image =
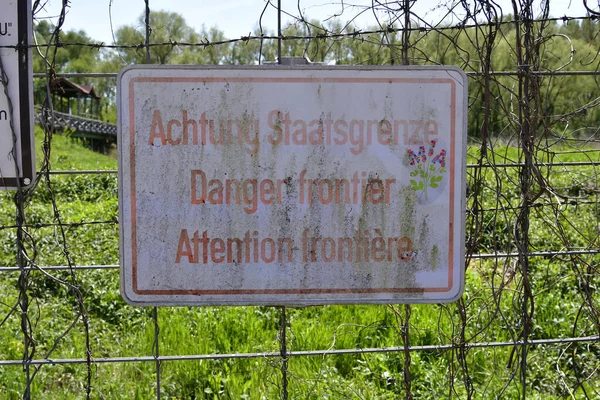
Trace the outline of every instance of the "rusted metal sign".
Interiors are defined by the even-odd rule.
[[[0,68],[0,189],[14,189],[27,186],[31,183],[35,174],[33,128],[33,102],[31,50],[29,46],[32,28],[31,1],[0,0],[0,59],[2,68]]]
[[[252,67],[151,67],[126,67],[118,77],[121,268],[121,292],[126,301],[137,305],[250,304],[295,305],[339,303],[409,303],[454,301],[461,295],[464,284],[464,235],[467,78],[461,70],[451,67],[438,68]]]

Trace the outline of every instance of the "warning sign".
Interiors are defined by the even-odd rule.
[[[456,68],[248,67],[127,67],[118,77],[122,294],[129,303],[144,305],[239,304],[267,304],[392,303],[453,301],[461,295],[464,282],[464,231],[467,80],[464,73]]]

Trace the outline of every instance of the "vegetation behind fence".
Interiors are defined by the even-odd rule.
[[[135,308],[124,303],[119,294],[117,182],[115,158],[89,150],[46,117],[36,128],[38,177],[30,188],[0,194],[0,397],[5,398],[411,398],[600,398],[600,315],[599,308],[600,216],[598,175],[600,166],[600,36],[599,9],[583,1],[586,15],[552,15],[553,2],[513,1],[507,9],[490,0],[458,1],[445,4],[437,22],[411,12],[415,1],[396,2],[376,2],[362,9],[339,2],[341,12],[335,18],[305,19],[301,6],[281,10],[292,14],[294,22],[274,32],[263,29],[262,10],[257,10],[257,30],[242,38],[228,38],[217,28],[193,28],[182,16],[166,11],[150,11],[151,4],[141,2],[138,25],[115,28],[113,43],[98,43],[84,32],[62,30],[68,4],[53,22],[35,19],[35,90],[42,115],[51,115],[55,107],[51,90],[56,78],[66,75],[78,84],[93,84],[102,99],[99,119],[115,123],[115,75],[121,67],[135,63],[260,64],[288,56],[308,56],[312,61],[340,65],[456,65],[469,75],[469,96],[465,292],[457,303],[422,305],[353,305],[298,308],[270,307]],[[370,25],[355,25],[355,17],[366,12],[374,15]],[[34,1],[34,19],[43,3]],[[266,1],[266,9],[278,6]]]

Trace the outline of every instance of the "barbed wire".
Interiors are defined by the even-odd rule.
[[[84,390],[86,398],[103,397],[94,367],[105,364],[154,363],[153,372],[139,372],[138,378],[153,384],[157,400],[170,388],[163,362],[218,360],[272,359],[268,366],[279,374],[280,379],[264,378],[263,387],[274,386],[279,397],[286,398],[305,383],[312,396],[325,384],[339,398],[361,395],[325,379],[330,358],[355,356],[357,370],[367,363],[361,355],[382,355],[392,360],[376,381],[395,389],[397,397],[418,398],[424,378],[419,366],[433,354],[445,364],[444,396],[451,398],[529,397],[539,377],[534,373],[538,348],[560,349],[561,356],[569,351],[571,361],[554,365],[557,375],[572,397],[597,398],[599,391],[598,353],[590,348],[600,342],[598,293],[600,227],[597,148],[600,137],[594,113],[600,106],[596,77],[600,70],[595,63],[599,50],[572,72],[577,49],[567,35],[547,34],[548,23],[598,21],[600,15],[584,1],[589,16],[549,18],[548,1],[540,16],[534,18],[532,1],[514,1],[512,12],[519,17],[503,18],[501,9],[491,1],[477,0],[471,7],[458,1],[448,6],[448,16],[463,10],[467,13],[456,25],[431,24],[412,11],[413,1],[378,2],[355,13],[387,12],[387,19],[375,17],[377,29],[357,29],[351,21],[334,29],[329,19],[317,23],[307,20],[298,1],[298,16],[287,14],[303,28],[303,34],[266,34],[262,18],[268,7],[279,8],[271,0],[265,3],[259,22],[259,33],[233,39],[186,41],[174,40],[151,42],[152,16],[149,0],[145,0],[144,42],[118,44],[110,20],[113,43],[63,41],[61,35],[69,1],[64,1],[56,26],[45,44],[0,46],[20,50],[31,46],[43,59],[45,71],[34,76],[45,80],[45,109],[49,116],[54,110],[50,88],[57,77],[115,79],[117,72],[65,73],[56,68],[57,49],[75,47],[110,51],[143,49],[148,63],[153,49],[162,47],[207,49],[239,43],[259,43],[258,64],[263,61],[266,41],[278,42],[278,56],[286,54],[280,45],[298,41],[307,55],[310,43],[317,43],[316,54],[330,54],[340,41],[375,45],[375,53],[353,59],[357,63],[444,64],[451,53],[451,62],[465,67],[470,80],[470,133],[472,151],[467,167],[466,272],[475,283],[456,304],[433,305],[427,310],[418,306],[385,306],[383,322],[372,322],[376,329],[393,329],[397,346],[362,347],[359,330],[371,328],[356,323],[354,348],[336,348],[344,324],[335,327],[329,348],[304,350],[295,314],[306,310],[275,308],[274,337],[279,351],[237,352],[235,347],[223,353],[195,351],[172,355],[161,339],[170,326],[156,307],[147,314],[149,354],[118,357],[93,353],[92,344],[105,340],[94,326],[94,298],[107,295],[99,285],[89,285],[89,273],[113,274],[120,270],[116,260],[91,261],[82,256],[74,258],[77,248],[92,243],[77,243],[71,232],[88,229],[116,228],[119,224],[118,218],[64,217],[72,207],[56,189],[56,183],[66,181],[73,175],[115,175],[117,170],[56,170],[52,166],[53,140],[59,132],[50,119],[41,122],[44,133],[39,174],[30,189],[19,188],[14,199],[15,221],[0,214],[0,232],[7,241],[16,241],[16,257],[0,269],[9,283],[18,272],[15,302],[10,296],[0,306],[4,310],[0,329],[9,329],[17,316],[22,342],[22,358],[0,359],[0,367],[23,367],[23,398],[32,399],[32,383],[59,365],[80,364],[85,366]],[[558,315],[569,320],[570,336],[553,337],[542,329],[546,296],[569,300],[576,315]],[[53,310],[43,304],[48,297],[38,288],[55,287],[57,301],[72,305],[72,314],[58,332],[45,333],[42,322],[53,318]],[[560,78],[588,79],[585,93],[561,109],[552,109],[551,93],[574,89],[558,85]],[[552,55],[543,51],[551,38],[568,43],[571,52],[556,65],[543,63]],[[66,358],[61,348],[78,334],[84,335],[84,356]],[[296,371],[294,361],[303,357],[322,357],[312,376],[304,376]],[[443,52],[429,54],[423,46],[428,34],[437,34]],[[43,218],[26,213],[42,196],[50,202]],[[504,43],[512,63],[497,69],[494,58],[499,53],[499,43]],[[420,322],[426,312],[436,313],[438,326],[423,327]],[[494,358],[488,376],[479,369],[477,357]],[[376,365],[366,365],[370,377],[378,374]],[[571,155],[587,157],[587,161],[568,161]],[[512,145],[511,154],[498,150]],[[35,11],[44,5],[39,1],[34,2]],[[504,340],[494,340],[502,329]],[[495,387],[485,379],[500,381]],[[46,258],[55,262],[43,267]],[[118,338],[116,326],[110,334]],[[577,125],[577,118],[588,118]]]
[[[600,19],[596,14],[591,16],[543,18],[527,20],[512,20],[466,24],[462,23],[450,26],[403,28],[388,27],[381,29],[357,29],[350,32],[330,32],[326,27],[318,26],[314,27],[325,32],[312,35],[248,35],[237,38],[214,41],[205,38],[198,42],[175,41],[139,43],[135,44],[107,44],[103,42],[66,42],[59,39],[55,42],[43,43],[27,46],[19,45],[0,45],[0,48],[7,48],[17,50],[24,48],[59,48],[76,46],[77,47],[87,47],[98,50],[103,49],[123,50],[128,49],[140,50],[160,46],[187,47],[200,47],[204,48],[231,44],[242,42],[272,40],[290,41],[292,40],[305,41],[323,39],[359,38],[371,35],[408,32],[417,32],[421,33],[451,31],[488,27],[499,28],[503,26],[511,26],[523,22],[562,22],[591,20],[596,21]],[[299,22],[308,23],[308,21],[299,20]]]

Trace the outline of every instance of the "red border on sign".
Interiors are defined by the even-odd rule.
[[[180,77],[139,77],[130,79],[129,84],[130,161],[131,209],[132,284],[134,293],[141,295],[237,295],[260,294],[270,295],[285,294],[332,294],[355,293],[406,293],[447,292],[453,289],[454,255],[454,199],[456,159],[455,155],[456,117],[456,80],[445,78],[329,78],[264,78],[242,77],[204,77],[200,78]],[[236,82],[269,83],[400,83],[450,84],[451,93],[450,130],[450,172],[449,227],[448,282],[447,287],[417,288],[350,288],[312,289],[308,288],[298,289],[256,289],[234,290],[187,290],[183,289],[169,290],[158,289],[146,290],[138,288],[137,269],[136,212],[135,149],[135,124],[134,83],[148,83],[146,82],[179,83],[183,82],[196,83]]]

